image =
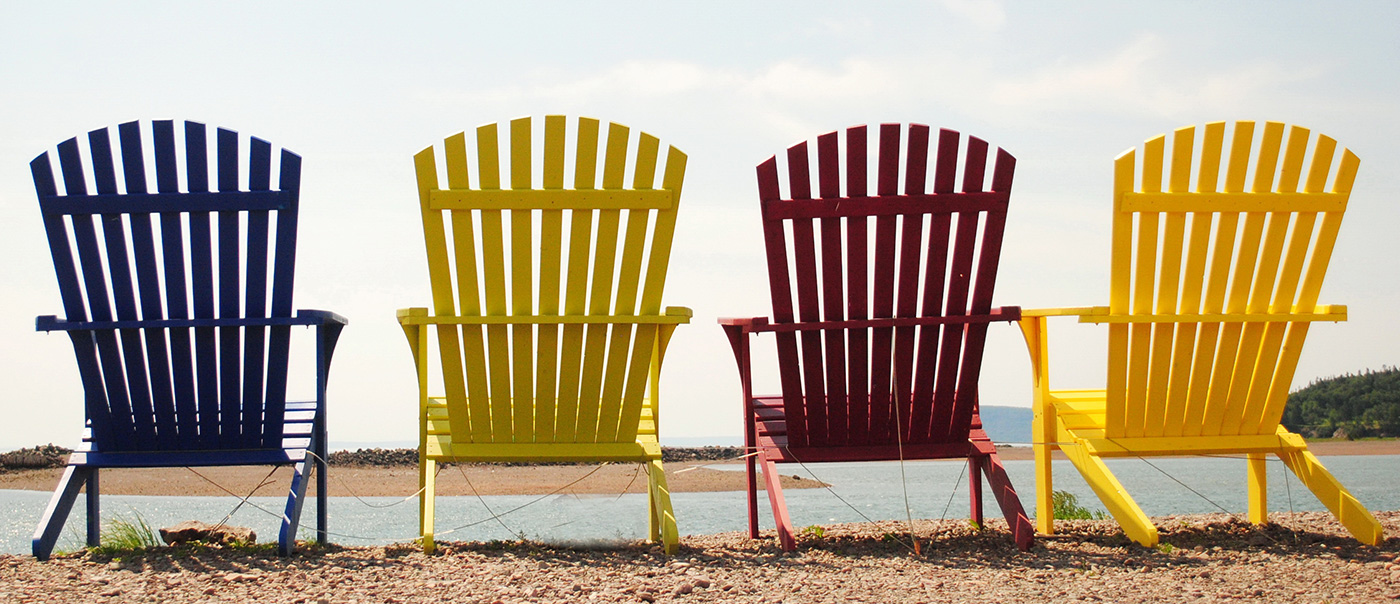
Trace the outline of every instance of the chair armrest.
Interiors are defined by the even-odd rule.
[[[1108,314],[1108,307],[1104,306],[1096,306],[1094,307],[1068,307],[1052,308],[1030,309],[1022,309],[1020,313],[1022,317],[1040,317],[1063,316],[1096,316]]]
[[[348,325],[348,319],[343,316],[331,311],[306,309],[302,309],[297,311],[296,317],[314,320],[319,325],[335,324],[343,326]]]
[[[769,323],[769,319],[765,317],[739,318],[731,317],[721,317],[717,319],[717,323],[724,327],[739,327],[747,331],[765,328]]]

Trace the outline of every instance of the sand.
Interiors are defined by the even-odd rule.
[[[438,495],[512,495],[554,493],[607,494],[645,492],[647,478],[638,464],[614,463],[601,466],[514,466],[466,465],[445,467],[438,473]],[[279,495],[289,480],[290,468],[279,468],[268,478],[269,467],[203,467],[191,470],[145,469],[108,469],[101,473],[102,493],[130,495],[179,495],[207,496],[235,494]],[[332,496],[407,496],[419,490],[416,466],[332,466],[328,474]],[[711,469],[715,462],[666,463],[668,482],[672,492],[738,491],[744,489],[744,473],[737,471]],[[1349,455],[1400,455],[1400,440],[1316,441],[1308,445],[1318,456]],[[63,469],[47,469],[0,472],[0,489],[52,491],[57,484]],[[1033,460],[1030,447],[1001,447],[999,453],[1003,460]],[[800,479],[785,473],[782,478],[784,489],[823,487],[816,481]],[[736,469],[743,462],[728,461]],[[780,472],[791,466],[779,466]]]

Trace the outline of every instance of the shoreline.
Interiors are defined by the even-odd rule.
[[[645,493],[648,478],[638,464],[614,463],[601,465],[540,465],[458,464],[442,466],[437,478],[437,494],[442,496],[499,495],[534,495],[550,493],[591,494]],[[124,495],[167,495],[220,496],[232,493],[279,496],[290,480],[290,467],[280,467],[269,476],[267,466],[182,469],[109,469],[101,471],[102,493]],[[406,497],[419,491],[417,465],[397,463],[385,465],[345,465],[333,463],[328,474],[332,496]],[[744,462],[731,459],[693,459],[665,464],[669,488],[674,493],[693,492],[739,491],[744,490],[744,472],[706,467],[716,465],[739,466]],[[1347,455],[1400,455],[1400,439],[1379,440],[1325,440],[1308,442],[1310,451],[1322,458]],[[0,470],[0,489],[51,492],[56,486],[64,468]],[[1002,447],[997,452],[1003,461],[1033,460],[1034,454],[1031,446]],[[828,485],[784,473],[781,478],[784,489],[820,488]],[[315,493],[314,480],[307,492]]]

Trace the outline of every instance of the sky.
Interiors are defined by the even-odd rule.
[[[1400,170],[1400,4],[1389,2],[1019,2],[944,0],[921,2],[490,2],[8,3],[0,9],[0,259],[0,450],[51,442],[72,446],[80,436],[82,395],[68,338],[34,332],[34,316],[62,313],[27,162],[67,138],[130,120],[190,119],[263,137],[304,157],[296,307],[333,310],[349,318],[331,372],[329,426],[332,447],[416,442],[415,371],[393,310],[430,303],[411,155],[453,133],[521,116],[583,115],[642,129],[689,154],[687,176],[664,304],[691,307],[696,316],[675,333],[662,377],[662,443],[734,442],[741,433],[739,387],[733,357],[715,318],[770,313],[753,167],[794,143],[856,124],[916,122],[975,135],[1016,155],[1018,163],[995,302],[1029,308],[1106,304],[1112,159],[1122,151],[1181,126],[1219,120],[1277,120],[1328,134],[1361,157],[1361,167],[1321,302],[1347,304],[1351,320],[1311,329],[1294,385],[1400,360],[1399,278]],[[1014,326],[992,328],[980,385],[983,405],[1030,406],[1031,384],[1024,342]],[[1106,329],[1065,320],[1052,325],[1052,384],[1060,388],[1103,385]],[[770,354],[758,357],[757,387],[777,388]]]

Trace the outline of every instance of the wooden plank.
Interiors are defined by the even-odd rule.
[[[301,156],[282,148],[279,161],[278,189],[286,201],[286,207],[277,211],[272,263],[270,315],[274,317],[291,317],[293,313],[292,305],[299,212]],[[278,408],[285,405],[290,346],[291,327],[273,326],[268,333],[268,366],[266,399],[273,415],[279,413]],[[273,422],[264,434],[263,447],[276,447],[281,437],[281,425]]]
[[[219,328],[218,338],[219,396],[219,444],[224,448],[246,446],[240,432],[243,414],[241,393],[242,371],[242,340],[239,328]],[[221,209],[218,213],[217,261],[218,279],[218,317],[240,317],[242,284],[240,267],[241,229],[238,212]],[[239,192],[239,147],[236,133],[219,127],[216,132],[217,170],[217,187],[220,192]]]
[[[509,330],[502,326],[488,326],[487,331],[487,358],[490,396],[489,400],[490,434],[486,442],[511,442],[513,433],[511,368]],[[484,278],[484,312],[488,315],[504,315],[508,313],[506,297],[507,287],[505,275],[504,229],[501,210],[487,210],[480,213],[482,237],[481,267]],[[478,181],[482,190],[500,189],[499,144],[497,124],[479,126],[476,131],[478,155]]]
[[[1197,339],[1200,334],[1197,324],[1178,324],[1175,336],[1171,364],[1170,387],[1167,394],[1168,408],[1163,436],[1180,436],[1185,434],[1188,425],[1198,424],[1200,411],[1203,407],[1206,391],[1195,378],[1209,365],[1197,361],[1208,354],[1208,349],[1197,350]],[[1209,252],[1211,227],[1214,221],[1214,214],[1207,212],[1188,213],[1190,225],[1185,250],[1185,266],[1177,308],[1180,313],[1195,314],[1200,312],[1205,282],[1205,269]],[[1201,145],[1201,160],[1197,167],[1197,191],[1213,191],[1218,177],[1223,123],[1214,123],[1206,126]],[[1189,190],[1189,170],[1184,185],[1177,180],[1177,169],[1191,160],[1187,158],[1173,160],[1172,192]],[[1194,147],[1194,127],[1190,139]]]
[[[834,442],[849,442],[851,435],[848,422],[850,401],[847,396],[847,380],[846,331],[835,331],[823,333],[826,392],[828,440]],[[821,218],[819,225],[821,264],[821,308],[823,321],[840,321],[845,319],[846,304],[844,278],[847,270],[842,243],[842,219],[838,217]],[[817,164],[818,195],[823,199],[841,196],[841,159],[837,132],[830,132],[817,137]]]
[[[1137,324],[1129,328],[1127,393],[1125,407],[1125,437],[1140,437],[1144,434],[1149,393],[1151,386],[1149,371],[1152,351],[1152,326]],[[1155,277],[1158,265],[1159,213],[1138,213],[1136,218],[1137,238],[1134,253],[1133,284],[1131,310],[1134,314],[1152,313],[1154,305]],[[1146,142],[1144,149],[1141,186],[1143,190],[1159,191],[1162,185],[1164,158],[1165,138],[1160,136]]]
[[[873,442],[880,443],[893,440],[894,436],[890,428],[893,398],[892,385],[892,366],[893,330],[888,328],[872,329],[871,356],[872,360],[870,396],[870,437]],[[898,193],[898,180],[901,132],[898,124],[881,124],[878,145],[876,192],[879,196]],[[893,216],[876,217],[874,256],[874,283],[894,284],[896,271],[895,262],[896,254],[897,219]],[[894,317],[894,289],[890,287],[876,287],[873,293],[872,318]]]
[[[1120,210],[1121,194],[1134,189],[1136,150],[1129,149],[1114,160],[1114,211],[1111,230],[1110,279],[1109,312],[1113,314],[1130,314],[1130,291],[1132,275],[1133,233],[1133,214]],[[1109,434],[1124,435],[1127,429],[1126,411],[1128,386],[1128,325],[1115,325],[1109,327],[1106,388],[1107,403],[1106,416],[1106,429]]]
[[[646,190],[624,189],[582,190],[518,189],[496,190],[451,189],[431,191],[430,208],[437,210],[563,210],[663,210],[671,208],[675,202],[673,192],[664,189]]]
[[[267,446],[266,427],[283,424],[285,401],[264,401],[265,353],[267,330],[259,326],[251,326],[243,329],[244,352],[243,365],[243,413],[242,433],[253,446]],[[263,318],[267,316],[267,302],[269,265],[269,216],[267,211],[247,211],[248,228],[245,246],[245,290],[242,317]],[[271,189],[271,148],[268,142],[251,137],[249,151],[249,178],[247,187],[250,191]]]
[[[899,217],[900,240],[897,272],[895,312],[899,318],[918,315],[920,294],[919,281],[926,252],[923,240],[923,215],[907,215]],[[893,431],[898,443],[912,438],[913,392],[916,328],[908,327],[895,329],[892,370],[894,423]],[[904,190],[906,194],[923,193],[926,185],[929,144],[929,128],[922,125],[910,125],[906,144]]]
[[[1122,207],[1127,211],[1172,213],[1177,212],[1323,212],[1345,210],[1346,197],[1330,193],[1310,194],[1293,191],[1262,191],[1245,193],[1207,192],[1184,193],[1160,192],[1138,192],[1123,195]]]
[[[805,429],[808,444],[816,445],[828,444],[826,382],[822,350],[822,334],[818,332],[802,332],[799,337],[801,347],[802,401],[806,417]],[[794,270],[796,302],[798,319],[802,321],[819,321],[821,304],[819,291],[814,225],[811,219],[791,220],[792,238],[791,252]],[[803,142],[788,148],[787,159],[790,194],[794,201],[811,199],[811,179],[807,143]]]
[[[846,440],[854,445],[869,444],[870,361],[869,348],[869,330],[861,328],[847,330],[848,349],[847,356],[848,387],[847,426],[849,434]],[[847,319],[857,321],[869,318],[869,251],[867,237],[870,224],[865,216],[845,218],[846,239]],[[866,126],[856,126],[846,130],[846,195],[851,196],[864,196],[867,192],[868,164],[868,145]]]
[[[528,325],[517,325],[510,330],[510,363],[512,370],[512,394],[511,398],[512,438],[515,442],[533,442],[535,438],[534,382],[535,364],[534,329]],[[513,209],[509,211],[511,226],[509,256],[511,269],[510,282],[510,314],[529,316],[535,313],[534,286],[534,269],[533,210]],[[510,121],[510,185],[512,190],[528,190],[532,188],[532,163],[533,149],[531,118],[523,117]]]
[[[197,402],[191,329],[171,329],[168,336],[179,448],[186,449],[197,446],[201,438],[198,432],[199,411]],[[161,212],[160,220],[162,265],[164,277],[166,316],[173,320],[189,319],[191,315],[188,298],[189,284],[185,269],[186,254],[183,219],[178,211]],[[179,193],[179,179],[173,121],[152,122],[153,147],[155,152],[156,186],[160,193]]]
[[[773,322],[778,323],[792,322],[795,318],[791,288],[785,228],[782,220],[768,217],[766,207],[762,206],[766,258],[768,265],[769,287],[773,308]],[[775,336],[781,389],[786,414],[791,425],[790,439],[797,444],[806,444],[806,414],[803,400],[802,379],[798,358],[796,334],[780,333]],[[771,157],[756,167],[760,201],[781,200],[776,157]]]
[[[855,215],[878,216],[935,215],[956,212],[983,212],[993,210],[1006,202],[1007,194],[1002,192],[951,192],[944,194],[925,193],[915,194],[894,194],[886,196],[866,196],[854,195],[794,203],[790,200],[779,200],[771,203],[772,207],[767,209],[773,217],[784,219],[818,219],[846,217]]]
[[[53,195],[40,197],[41,208],[46,212],[67,215],[91,215],[112,213],[113,204],[119,204],[123,213],[142,214],[165,212],[216,211],[234,204],[244,210],[257,211],[284,210],[290,205],[287,194],[280,191],[181,192],[177,190],[172,192],[140,193],[100,193],[95,195],[79,197]]]
[[[534,408],[534,434],[537,442],[554,442],[559,363],[559,327],[555,325],[542,325],[537,328],[538,357],[536,364]],[[560,311],[562,248],[563,250],[562,209],[549,209],[541,212],[541,220],[538,313],[543,316],[558,315]],[[543,190],[562,190],[564,185],[566,120],[563,116],[551,115],[545,117],[542,181]]]

